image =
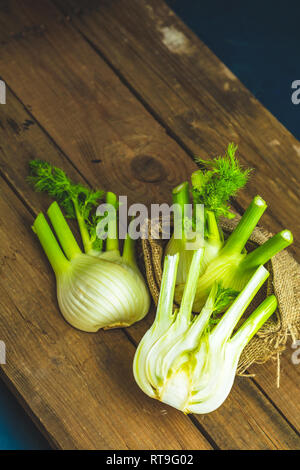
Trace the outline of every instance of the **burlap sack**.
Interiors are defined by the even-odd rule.
[[[252,363],[263,363],[273,357],[279,360],[280,354],[285,348],[288,336],[291,336],[293,343],[299,337],[300,327],[300,266],[288,252],[284,250],[273,257],[267,266],[270,273],[268,280],[258,293],[250,307],[251,311],[268,295],[275,294],[278,301],[278,308],[276,312],[261,328],[244,349],[239,362],[237,373],[242,375]],[[148,220],[148,238],[142,239],[142,245],[147,281],[153,300],[157,306],[162,275],[162,265],[164,250],[168,240],[164,240],[151,237],[150,222]],[[255,227],[247,247],[249,251],[264,242],[273,235],[260,227]],[[219,222],[225,234],[232,232],[241,217],[237,216],[232,220],[225,219]],[[161,232],[161,221],[156,226],[156,234]]]

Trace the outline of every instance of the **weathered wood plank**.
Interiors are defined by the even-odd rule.
[[[282,418],[272,405],[267,401],[262,393],[258,393],[252,382],[248,383],[251,379],[237,377],[236,382],[227,400],[226,410],[225,407],[221,415],[218,410],[212,413],[198,417],[201,424],[211,430],[213,429],[216,442],[221,441],[224,449],[250,449],[254,450],[259,449],[263,450],[268,449],[298,449],[299,445],[296,438],[293,443],[287,433],[288,424]],[[253,443],[252,436],[256,433],[259,438]],[[238,423],[235,418],[238,414],[243,421]],[[224,432],[224,426],[226,422],[226,432]]]
[[[292,228],[296,241],[291,249],[300,260],[300,227],[298,215],[299,193],[299,164],[300,144],[251,94],[229,70],[178,18],[162,1],[133,0],[128,8],[127,0],[117,0],[113,2],[95,1],[91,12],[83,0],[55,0],[76,26],[129,84],[140,98],[165,126],[190,153],[200,155],[204,158],[221,153],[231,139],[239,144],[239,154],[244,164],[255,169],[255,173],[246,191],[239,196],[238,200],[244,209],[252,197],[259,193],[270,205],[263,219],[264,226],[273,232],[284,228]]]
[[[179,146],[171,139],[166,137],[164,130],[125,87],[107,65],[69,24],[59,21],[57,10],[48,2],[37,3],[27,0],[28,9],[19,8],[11,1],[11,11],[16,17],[24,16],[24,24],[44,25],[44,31],[38,38],[30,31],[19,39],[12,36],[7,44],[2,44],[0,61],[2,77],[28,107],[41,124],[59,145],[62,150],[72,157],[81,172],[85,171],[86,175],[95,186],[101,181],[103,187],[124,194],[128,194],[132,203],[134,194],[138,194],[139,202],[147,203],[163,201],[166,188],[170,191],[194,166]],[[146,158],[147,172],[142,167]]]
[[[9,181],[15,186],[33,210],[37,211],[47,203],[46,198],[40,199],[41,195],[36,196],[25,182],[27,159],[42,157],[64,168],[75,180],[74,170],[69,162],[35,123],[30,126],[25,130],[23,123],[29,119],[33,119],[20,104],[9,94],[9,106],[1,107],[1,135],[2,139],[1,166],[3,172]],[[242,406],[238,405],[240,398],[236,400],[234,419],[235,426],[233,430],[233,423],[226,424],[228,415],[232,407],[231,402],[225,403],[214,419],[210,418],[204,422],[204,430],[223,448],[238,448],[243,445],[247,448],[275,448],[276,446],[270,437],[273,432],[279,437],[281,448],[293,448],[296,444],[296,435],[286,424],[276,411],[275,418],[272,411],[264,426],[268,427],[268,432],[258,426],[251,426],[246,419]],[[40,118],[43,114],[39,101],[41,95],[47,98],[47,108],[49,113],[54,114],[55,100],[51,87],[47,81],[38,84],[42,93],[35,102],[32,112]],[[94,164],[85,156],[84,165],[74,159],[83,174],[97,184],[104,182],[101,175],[94,174]],[[261,412],[255,407],[260,398],[260,394],[252,385],[248,400],[252,415]],[[146,321],[134,327],[135,334],[131,333],[132,329],[128,330],[131,335],[137,342],[147,327],[150,318]],[[153,183],[145,183],[144,192],[149,201],[152,196],[150,189]],[[51,58],[51,47],[42,45],[41,54]],[[135,179],[132,180],[133,187],[129,191],[130,198],[139,197],[138,189],[135,193]],[[55,132],[60,132],[59,127],[63,126],[64,130],[70,123],[65,124],[60,118],[56,124],[58,128]],[[160,145],[165,148],[168,137],[162,132]],[[49,72],[54,73],[52,68],[61,67],[60,61],[56,60],[51,66]],[[88,126],[83,120],[79,120],[85,128],[84,132],[91,139]],[[101,129],[106,125],[106,116],[97,122]],[[166,198],[169,192],[169,188],[163,187],[162,201]],[[270,405],[265,397],[262,401],[265,409],[269,411]],[[74,125],[68,131],[76,135],[78,127]],[[152,118],[147,115],[147,126],[152,127]],[[90,56],[92,64],[98,60],[96,56]],[[28,83],[24,88],[34,95]],[[79,113],[85,113],[85,105],[81,106]],[[118,101],[114,93],[109,99]],[[65,149],[69,150],[69,141],[65,145]],[[14,161],[13,155],[18,155],[18,160]],[[34,88],[38,82],[34,82],[30,85]],[[144,396],[147,403],[153,401]],[[180,155],[186,158],[184,152],[180,151]],[[27,102],[28,96],[24,95],[24,101]],[[35,80],[33,73],[29,80]],[[16,136],[15,129],[20,129]],[[66,90],[70,84],[66,83]],[[43,119],[47,120],[47,113]],[[110,179],[106,183],[109,187]],[[124,87],[123,94],[127,93]],[[71,100],[67,106],[72,105]],[[239,389],[239,383],[235,388]],[[219,431],[222,425],[222,432]],[[23,56],[25,52],[23,48]]]
[[[113,2],[94,2],[90,9],[86,9],[86,3],[80,0],[55,1],[71,19],[73,24],[88,38],[124,79],[128,81],[140,98],[190,152],[198,154],[207,148],[207,155],[217,149],[221,152],[222,148],[217,146],[220,138],[239,140],[240,148],[244,138],[256,153],[253,160],[246,158],[247,164],[257,169],[254,179],[257,188],[252,188],[250,194],[254,195],[256,190],[265,196],[265,189],[270,184],[270,218],[264,217],[265,225],[275,232],[288,223],[296,236],[294,251],[299,260],[298,240],[299,224],[296,214],[298,205],[299,155],[299,143],[251,94],[214,55],[173,13],[163,2],[132,2],[130,9],[126,8],[123,1]],[[299,430],[300,410],[295,401],[283,399],[289,395],[296,396],[291,390],[297,390],[300,378],[299,369],[288,365],[285,354],[282,360],[288,372],[282,376],[280,389],[275,388],[276,364],[272,367],[271,363],[251,369],[251,373],[256,373],[258,382],[272,397],[294,426]],[[282,214],[288,218],[276,221],[277,199],[283,207]],[[274,181],[281,181],[280,193],[273,196]],[[246,197],[241,195],[239,200],[245,207]],[[215,105],[208,106],[205,99],[213,100]],[[218,122],[226,112],[226,123]],[[176,39],[184,44],[186,48],[176,45]],[[216,109],[216,105],[223,107],[221,111]]]
[[[170,408],[166,410],[153,400],[145,401],[143,393],[136,386],[132,372],[132,362],[135,349],[122,330],[101,331],[96,334],[87,334],[70,327],[58,313],[53,274],[31,230],[33,217],[7,185],[1,177],[0,211],[1,215],[0,233],[1,247],[1,291],[0,298],[1,318],[0,322],[1,340],[5,341],[7,352],[7,364],[2,366],[3,372],[28,406],[36,421],[47,433],[52,442],[58,447],[66,449],[170,449],[211,449],[210,445],[188,418]]]
[[[241,156],[245,162],[256,169],[253,179],[255,186],[249,187],[249,196],[259,191],[271,204],[262,221],[272,232],[288,226],[294,231],[295,241],[292,249],[299,260],[299,219],[297,215],[299,198],[299,142],[270,114],[214,55],[173,13],[163,2],[132,2],[128,9],[122,0],[115,3],[95,1],[90,11],[82,0],[69,0],[65,2],[55,0],[65,13],[70,15],[72,22],[94,45],[136,92],[138,96],[189,152],[199,154],[222,151],[219,143],[231,138],[239,142],[240,150],[245,149]],[[287,372],[282,376],[280,389],[275,388],[276,366],[269,363],[251,369],[251,373],[256,373],[258,383],[268,393],[294,426],[299,429],[300,411],[293,399],[286,400],[286,396],[297,397],[291,390],[297,390],[300,378],[299,369],[291,366],[286,359],[287,353],[281,358]],[[238,201],[244,206],[248,202],[246,194],[241,194]]]
[[[289,422],[293,425],[296,430],[300,431],[300,402],[299,398],[300,380],[300,363],[292,363],[292,354],[297,351],[291,347],[291,343],[289,342],[288,346],[284,352],[280,355],[280,367],[278,372],[278,364],[276,358],[264,364],[254,365],[250,368],[251,374],[255,374],[254,380],[262,387],[264,391]],[[274,385],[274,379],[279,372],[279,387]],[[299,354],[297,353],[296,359],[299,359]]]
[[[299,435],[300,411],[298,396],[299,396],[299,370],[293,365],[288,363],[288,348],[282,359],[282,370],[281,385],[279,390],[276,386],[277,364],[271,361],[250,368],[250,373],[254,375],[254,380],[250,377],[236,377],[234,385],[227,399],[219,409],[207,415],[194,415],[200,424],[210,433],[216,443],[223,449],[281,449],[290,444],[286,433],[290,423],[295,429],[297,435]],[[137,343],[141,340],[141,336],[151,325],[154,319],[154,314],[152,311],[142,323],[133,325],[130,329],[130,333]]]

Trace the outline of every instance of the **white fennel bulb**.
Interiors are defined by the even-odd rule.
[[[73,326],[84,331],[94,332],[102,328],[127,327],[144,317],[149,309],[149,296],[144,282],[140,274],[127,265],[110,261],[85,254],[80,254],[70,261],[70,268],[57,276],[57,296],[60,309],[65,319]]]
[[[150,297],[143,278],[134,260],[132,240],[128,237],[125,241],[123,256],[122,257],[117,249],[106,252],[82,253],[75,239],[56,202],[49,207],[48,214],[64,252],[60,247],[43,214],[39,214],[33,224],[33,228],[39,239],[56,275],[58,304],[64,318],[74,327],[87,332],[95,332],[101,328],[112,328],[129,326],[142,318],[147,314],[150,304]]]
[[[29,162],[30,175],[28,179],[37,191],[44,191],[57,200],[63,208],[67,217],[77,220],[85,253],[80,249],[57,203],[53,203],[48,210],[48,215],[61,246],[61,249],[43,214],[39,214],[32,226],[40,241],[56,275],[58,303],[63,316],[71,325],[83,331],[94,332],[101,328],[126,327],[143,318],[149,310],[150,298],[147,287],[135,261],[134,241],[127,235],[121,256],[117,234],[117,215],[118,203],[116,195],[110,192],[106,192],[106,203],[114,208],[116,217],[107,229],[107,237],[105,242],[97,236],[97,227],[102,217],[93,213],[105,194],[103,190],[94,190],[79,183],[72,182],[63,170],[41,160],[33,160]]]

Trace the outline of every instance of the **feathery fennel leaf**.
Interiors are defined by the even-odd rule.
[[[221,282],[217,282],[217,291],[214,304],[213,312],[210,318],[209,322],[209,326],[211,327],[217,324],[221,318],[220,313],[223,313],[231,304],[235,299],[239,293],[239,292],[231,288],[224,288]]]
[[[235,196],[238,191],[247,183],[251,169],[242,169],[235,155],[237,147],[234,143],[229,143],[225,156],[220,156],[209,161],[196,157],[195,159],[198,165],[205,170],[194,172],[192,180],[192,191],[194,201],[199,204],[204,204],[205,208],[214,212],[217,218],[222,215],[228,218],[233,218],[234,214],[230,210],[230,206],[228,202],[231,197]]]
[[[65,211],[66,217],[71,218],[80,218],[85,222],[91,241],[93,249],[101,250],[102,242],[96,235],[96,227],[101,217],[96,217],[95,214],[91,214],[92,209],[97,207],[105,194],[103,190],[94,190],[86,187],[79,183],[73,183],[67,176],[63,170],[54,166],[43,160],[36,159],[29,162],[29,175],[27,179],[33,186],[36,191],[45,192],[55,199]]]

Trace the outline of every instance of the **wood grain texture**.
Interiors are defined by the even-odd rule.
[[[280,389],[276,389],[276,368],[271,360],[263,365],[258,365],[249,371],[254,375],[254,380],[250,377],[236,377],[234,385],[227,399],[219,409],[207,415],[194,415],[198,421],[221,449],[244,449],[255,450],[278,449],[289,448],[294,445],[298,446],[297,439],[294,443],[290,440],[289,431],[291,424],[295,432],[295,436],[299,434],[300,413],[298,400],[299,392],[299,368],[287,363],[287,353],[282,365],[285,371],[282,377]],[[135,324],[130,329],[130,335],[138,343],[141,338],[141,334],[150,327],[154,319],[154,313],[152,312],[143,320],[142,324]]]
[[[277,376],[278,370],[278,365],[277,360],[271,360],[264,364],[254,365],[248,371],[255,375],[254,380],[262,387],[264,392],[299,433],[300,427],[300,402],[299,398],[300,380],[300,363],[292,363],[292,356],[295,351],[292,347],[291,341],[289,342],[287,348],[280,356],[280,387],[274,386],[274,377]],[[298,352],[296,358],[300,358]]]
[[[135,384],[132,372],[132,362],[135,349],[122,330],[101,331],[97,334],[84,333],[71,328],[58,313],[54,283],[54,276],[31,230],[32,216],[1,178],[0,214],[7,216],[0,225],[1,254],[1,338],[7,345],[7,364],[2,367],[3,372],[28,405],[38,424],[46,430],[48,437],[57,447],[67,449],[131,449],[186,448],[209,449],[210,445],[187,417],[170,408],[166,410],[153,400],[145,401],[143,394]]]
[[[267,448],[275,448],[273,441],[270,437],[273,433],[277,436],[281,434],[279,447],[286,448],[293,448],[295,436],[284,421],[273,409],[268,402],[246,378],[244,386],[249,387],[247,401],[252,413],[247,413],[240,398],[243,394],[238,383],[230,397],[221,409],[213,414],[206,420],[199,419],[201,424],[217,445],[223,448]],[[15,128],[23,129],[22,123],[30,118],[20,103],[9,93],[10,106],[2,109],[6,112],[1,114],[1,140],[4,144],[0,154],[1,169],[10,184],[17,188],[19,194],[29,207],[32,212],[36,213],[41,209],[45,210],[49,203],[49,198],[33,192],[25,180],[28,158],[37,158],[41,155],[62,168],[76,181],[82,181],[80,176],[68,161],[49,139],[35,122],[26,130],[19,132],[18,136],[15,135]],[[130,328],[128,332],[136,344],[153,320],[153,313],[145,321]],[[46,261],[44,268],[49,276],[48,284],[54,290],[51,271]],[[256,414],[261,417],[261,421],[257,418],[262,427],[258,425],[253,426],[253,422],[251,416]],[[256,405],[259,401],[263,406],[264,412],[259,411]],[[85,335],[80,334],[80,342],[85,341]],[[41,250],[36,246],[38,252],[36,258],[41,256]],[[153,402],[148,397],[144,396],[144,401]],[[71,403],[66,402],[64,407],[70,407]],[[55,313],[59,316],[56,304],[55,305]],[[14,160],[13,155],[18,155],[18,159]],[[103,386],[94,384],[101,390]],[[60,429],[55,430],[60,437]],[[288,435],[289,444],[285,443]],[[47,418],[44,425],[48,427]],[[228,416],[232,417],[227,424]],[[56,436],[56,443],[60,438]],[[161,410],[166,409],[161,405]],[[230,413],[233,408],[235,413]],[[101,420],[98,426],[102,426]],[[267,427],[268,433],[264,432]],[[77,440],[75,446],[79,445]],[[11,127],[11,122],[15,123]],[[79,413],[78,408],[75,413]]]
[[[14,2],[10,2],[1,31],[2,37],[0,60],[3,77],[27,109],[10,93],[9,106],[1,107],[0,130],[1,139],[0,160],[2,173],[31,211],[35,213],[48,204],[49,199],[34,194],[24,180],[28,158],[44,158],[63,168],[76,180],[86,179],[94,186],[100,186],[128,195],[130,200],[149,203],[170,200],[170,188],[188,176],[195,165],[178,143],[166,134],[165,130],[103,60],[86,42],[68,21],[64,20],[52,4],[46,1],[30,9],[34,2],[26,2],[17,10]],[[35,394],[31,392],[26,395],[29,406],[33,406],[33,412],[42,417],[45,428],[50,427],[49,435],[60,447],[92,447],[113,448],[128,414],[132,413],[127,426],[140,416],[134,406],[145,402],[152,409],[158,410],[157,414],[150,412],[141,432],[134,426],[116,448],[137,448],[141,446],[145,448],[162,448],[163,441],[168,448],[210,447],[207,442],[187,418],[168,408],[167,413],[170,419],[165,426],[159,421],[162,432],[171,433],[173,437],[156,435],[157,418],[164,407],[141,394],[137,402],[135,395],[125,394],[126,399],[135,401],[126,411],[121,407],[121,416],[114,416],[116,409],[111,410],[113,424],[108,429],[115,434],[110,441],[106,430],[107,411],[97,415],[94,403],[88,404],[99,419],[98,428],[91,424],[91,435],[85,438],[81,429],[72,436],[73,410],[68,424],[68,436],[61,437],[64,431],[60,425],[55,428],[55,421],[65,422],[65,414],[61,403],[54,418],[44,411],[48,409],[50,397],[43,387],[40,408],[35,408]],[[280,410],[273,406],[266,395],[247,379],[237,380],[229,400],[216,412],[207,417],[198,417],[199,425],[216,445],[222,448],[294,448],[300,445],[297,434],[289,425]],[[82,363],[76,364],[82,346],[85,358],[101,354],[108,356],[111,347],[118,363],[111,379],[107,378],[107,360],[99,363],[97,358],[86,361],[90,365],[87,374],[83,373],[84,390],[91,389],[98,397],[105,382],[110,393],[123,375],[116,377],[121,370],[128,371],[134,349],[123,332],[107,332],[96,335],[81,334],[66,326],[71,339],[63,347],[63,355],[71,349],[72,365],[80,376]],[[129,329],[127,333],[135,344],[146,330],[152,317],[148,317],[145,321]],[[52,285],[51,298],[55,300],[53,277],[43,257],[44,264],[38,268],[47,279],[47,286]],[[17,34],[10,34],[6,25],[11,25],[10,15],[17,17]],[[55,307],[52,316],[52,328],[64,323]],[[75,407],[74,412],[80,413],[82,405],[78,396],[74,406],[71,399],[67,404],[67,409]],[[21,392],[23,382],[18,382],[17,377],[9,370],[13,383]],[[29,369],[27,379],[34,392],[36,384],[30,380],[33,369]],[[127,379],[129,391],[138,388]],[[63,373],[58,380],[58,388],[63,387]],[[84,414],[86,433],[89,434],[89,423]],[[41,258],[41,251],[37,250],[34,260]],[[37,36],[34,32],[42,25],[42,32]],[[105,346],[98,353],[99,342]],[[297,393],[296,387],[288,393]],[[40,340],[37,347],[44,347]],[[55,377],[55,365],[51,370]],[[182,441],[182,432],[187,440]],[[145,172],[145,165],[151,169]],[[18,78],[22,74],[22,83]]]
[[[74,161],[81,172],[85,172],[92,184],[97,185],[101,181],[103,188],[129,195],[129,202],[133,201],[132,195],[137,194],[141,203],[160,202],[163,198],[167,188],[170,195],[171,188],[181,180],[183,174],[187,175],[194,166],[183,151],[171,138],[167,138],[164,130],[152,117],[105,63],[82,38],[71,25],[60,20],[57,9],[45,0],[39,4],[27,0],[19,10],[14,2],[10,2],[11,10],[18,19],[24,16],[24,24],[44,25],[44,33],[37,38],[31,31],[16,40],[13,35],[7,43],[1,46],[0,64],[3,78],[65,153]],[[145,185],[145,174],[138,172],[137,162],[151,156],[155,179],[151,185]]]
[[[242,192],[237,199],[244,209],[253,197],[258,194],[265,198],[269,206],[262,223],[272,232],[287,228],[294,231],[295,241],[291,249],[300,261],[300,227],[298,214],[299,200],[299,162],[300,144],[253,96],[232,73],[183,23],[162,1],[150,0],[132,0],[129,9],[126,0],[104,1],[93,2],[91,12],[83,0],[55,0],[72,22],[97,49],[132,88],[139,97],[165,127],[189,152],[205,158],[223,153],[229,141],[235,141],[239,146],[239,156],[244,164],[255,169],[255,173],[248,186],[247,192]]]
[[[181,21],[163,2],[147,1],[133,1],[129,10],[122,0],[112,3],[96,0],[89,9],[82,0],[55,0],[72,22],[108,61],[176,140],[191,154],[197,154],[205,157],[222,151],[222,142],[232,140],[238,142],[242,161],[256,170],[247,193],[241,193],[238,200],[242,207],[246,207],[250,197],[258,193],[267,199],[269,207],[262,220],[265,227],[274,232],[287,226],[292,229],[295,237],[294,244],[290,249],[299,261],[299,179],[300,175],[299,156],[300,144],[251,94],[232,73]],[[292,367],[286,359],[291,347],[289,341],[288,350],[282,359],[282,377],[280,390],[274,387],[274,378],[277,374],[277,364],[252,367],[250,372],[257,375],[257,381],[275,400],[280,409],[299,431],[300,411],[293,398],[300,383],[300,368]],[[291,401],[284,399],[290,395]]]

